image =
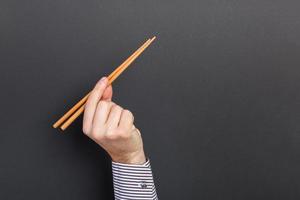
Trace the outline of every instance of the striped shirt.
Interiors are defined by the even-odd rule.
[[[149,159],[147,162],[141,165],[124,164],[113,162],[112,163],[113,180],[114,192],[115,200],[158,200],[154,183],[153,178],[152,172]]]

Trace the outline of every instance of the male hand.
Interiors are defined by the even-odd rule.
[[[142,164],[146,162],[141,135],[138,129],[134,125],[134,118],[132,113],[111,101],[112,97],[112,89],[111,85],[108,85],[108,81],[106,77],[103,77],[96,85],[90,94],[85,106],[83,121],[83,132],[89,137],[106,150],[114,162],[129,164]]]

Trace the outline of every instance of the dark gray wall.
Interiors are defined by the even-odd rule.
[[[117,1],[41,0],[20,1],[12,0],[0,0],[0,87],[1,91],[0,140],[0,199],[90,199],[113,199],[110,160],[103,150],[83,135],[81,131],[81,117],[63,134],[51,127],[52,123],[91,88],[100,77],[110,72],[147,38],[157,34],[157,40],[114,84],[114,100],[134,112],[137,126],[141,129],[147,153],[151,160],[160,199],[300,199],[300,3],[296,0],[265,0],[243,1],[233,0],[145,1],[121,0]]]

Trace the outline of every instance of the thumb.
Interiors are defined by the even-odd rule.
[[[102,100],[111,101],[113,94],[113,90],[111,85],[108,85],[104,91],[102,96]]]

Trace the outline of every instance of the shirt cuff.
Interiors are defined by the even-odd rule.
[[[154,184],[152,172],[149,159],[146,163],[139,165],[129,164],[125,164],[114,162],[112,162],[113,182],[114,188],[115,200],[133,199],[137,199],[141,200],[143,199],[152,200],[157,199],[156,189]]]

